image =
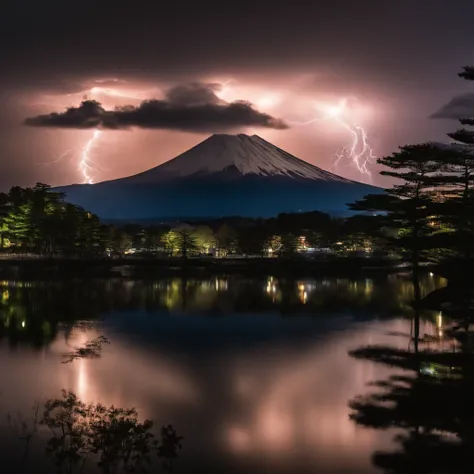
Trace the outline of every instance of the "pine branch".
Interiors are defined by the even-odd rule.
[[[465,144],[474,145],[474,131],[470,131],[465,129],[460,129],[455,132],[451,133],[448,133],[448,136],[453,139],[457,141]]]
[[[474,66],[465,66],[463,71],[458,74],[458,76],[467,80],[474,80]]]

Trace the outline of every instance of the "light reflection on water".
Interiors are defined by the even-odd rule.
[[[399,276],[377,279],[331,279],[286,281],[273,278],[252,280],[235,277],[200,280],[170,279],[150,282],[113,280],[85,283],[46,283],[0,282],[10,292],[0,308],[3,321],[0,346],[0,369],[5,383],[0,401],[2,410],[25,409],[34,399],[58,396],[62,388],[73,390],[84,400],[127,407],[135,406],[141,415],[156,420],[157,424],[172,423],[185,438],[181,469],[198,464],[218,466],[227,472],[260,472],[266,468],[279,472],[374,472],[369,458],[375,450],[390,446],[392,433],[382,433],[358,427],[349,418],[348,400],[367,391],[368,382],[386,377],[394,372],[383,366],[350,358],[347,351],[369,344],[387,344],[406,349],[409,343],[411,290],[409,280]],[[99,360],[80,360],[70,364],[61,364],[61,355],[102,333],[112,340]],[[425,313],[421,333],[439,334],[438,314]],[[427,292],[445,282],[428,276],[423,282],[423,291]],[[73,324],[82,313],[82,319],[98,320],[92,327],[79,328]]]

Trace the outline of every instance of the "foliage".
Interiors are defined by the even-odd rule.
[[[444,156],[448,153],[431,144],[400,146],[400,151],[384,158],[378,159],[378,163],[390,168],[380,173],[400,180],[393,187],[386,190],[386,194],[380,195],[368,195],[362,200],[352,204],[351,209],[375,214],[374,219],[378,220],[379,228],[384,228],[393,232],[385,233],[385,240],[388,245],[398,250],[411,263],[415,266],[427,258],[427,251],[430,247],[428,239],[435,231],[431,225],[433,209],[432,202],[437,173],[442,169]],[[376,231],[374,235],[381,237],[381,233]]]
[[[160,439],[152,433],[153,423],[150,419],[139,422],[137,410],[133,409],[117,408],[113,406],[107,407],[100,404],[85,404],[73,392],[63,391],[62,398],[48,400],[44,406],[44,413],[40,423],[51,431],[52,435],[47,444],[47,453],[53,458],[58,469],[70,472],[74,466],[82,468],[89,457],[94,457],[102,472],[107,473],[118,472],[145,471],[152,461],[151,455],[155,455],[161,458],[165,467],[170,468],[180,449],[182,438],[178,436],[170,425],[162,427]]]
[[[212,230],[209,226],[201,225],[193,230],[192,235],[194,240],[194,244],[197,250],[201,253],[207,254],[211,252],[211,250],[215,248],[217,243],[214,234]]]
[[[439,222],[446,228],[453,231],[442,234],[444,238],[443,244],[451,250],[450,255],[472,258],[474,250],[474,130],[463,128],[447,135],[458,142],[455,149],[448,154],[445,161],[444,173],[438,177],[438,184],[444,192],[438,207]],[[473,68],[466,67],[459,75],[465,79],[474,80]],[[474,126],[474,118],[459,117],[461,125]]]
[[[163,240],[165,236],[165,232],[164,229],[149,227],[150,228],[142,229],[141,233],[143,237],[143,241],[142,243],[144,248],[150,249],[152,251],[157,251],[163,248]]]
[[[282,237],[279,235],[273,235],[266,243],[266,247],[268,248],[268,252],[274,255],[278,255],[280,252],[282,248]]]
[[[12,187],[7,195],[2,196],[1,203],[1,224],[2,236],[7,237],[13,250],[34,252],[42,254],[52,254],[59,252],[67,255],[76,254],[96,254],[101,251],[101,225],[97,217],[79,207],[64,202],[64,194],[51,191],[50,186],[38,182],[35,187],[31,188]]]
[[[110,233],[109,248],[114,251],[120,254],[124,254],[132,248],[133,242],[132,237],[126,233],[124,229],[118,228],[111,228]]]
[[[187,224],[183,224],[170,230],[165,237],[165,241],[166,247],[170,250],[172,254],[176,253],[185,259],[191,253],[197,251],[198,246],[197,245],[193,227]]]
[[[223,256],[235,250],[237,246],[237,234],[235,230],[227,224],[225,223],[220,226],[216,232],[215,237],[219,252],[220,255]]]
[[[63,194],[54,192],[47,184],[38,183],[34,188],[12,187],[7,195],[0,193],[0,250],[17,253],[25,252],[51,256],[57,255],[69,257],[92,257],[105,255],[121,255],[147,251],[149,255],[164,255],[186,257],[205,254],[223,257],[234,254],[253,255],[276,255],[283,254],[288,257],[309,247],[332,247],[336,241],[347,241],[348,246],[353,246],[354,236],[346,233],[344,220],[332,218],[328,215],[317,211],[297,214],[285,213],[271,219],[243,219],[223,218],[216,221],[204,221],[191,224],[183,223],[176,226],[127,224],[123,225],[103,225],[99,218],[82,208],[69,203]],[[362,235],[358,235],[357,242],[362,241]]]

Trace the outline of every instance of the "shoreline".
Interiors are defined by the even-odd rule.
[[[387,274],[408,271],[408,267],[400,267],[398,260],[389,259],[354,257],[341,257],[309,260],[302,258],[289,259],[249,258],[232,259],[228,258],[217,259],[213,258],[192,258],[184,260],[180,258],[135,258],[131,257],[115,258],[66,258],[31,257],[27,258],[0,258],[0,278],[37,277],[84,277],[124,277],[137,278],[186,275],[199,276],[218,274],[266,275],[283,276],[352,276],[372,274]]]

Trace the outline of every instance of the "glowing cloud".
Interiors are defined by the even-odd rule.
[[[86,128],[123,129],[134,127],[149,129],[176,130],[199,133],[232,130],[242,127],[257,127],[277,129],[285,129],[289,127],[281,120],[254,108],[251,103],[246,101],[224,102],[215,94],[215,84],[192,83],[174,87],[167,91],[165,99],[156,99],[144,100],[137,106],[131,106],[117,107],[113,110],[105,110],[99,102],[92,100],[85,100],[77,107],[70,107],[64,112],[55,112],[26,119],[25,124],[30,126],[43,127],[88,129]],[[98,88],[94,87],[92,93],[97,93]],[[103,93],[108,93],[106,89],[99,89]]]

